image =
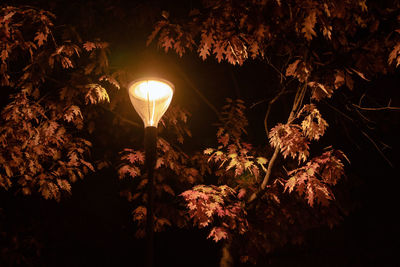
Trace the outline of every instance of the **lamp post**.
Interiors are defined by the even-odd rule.
[[[142,78],[131,83],[128,87],[128,92],[132,105],[143,121],[145,129],[144,136],[145,158],[145,167],[147,171],[148,177],[147,193],[148,193],[147,205],[146,224],[147,252],[147,266],[152,267],[154,262],[154,219],[153,215],[154,211],[154,170],[157,156],[156,152],[157,126],[159,121],[169,107],[173,95],[174,87],[171,83],[165,80],[154,78]]]

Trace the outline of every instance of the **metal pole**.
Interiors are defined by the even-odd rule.
[[[148,176],[147,192],[148,194],[147,208],[146,225],[147,251],[147,267],[154,267],[154,171],[156,160],[156,148],[157,132],[157,128],[153,126],[145,128],[144,136],[145,158],[145,164]]]

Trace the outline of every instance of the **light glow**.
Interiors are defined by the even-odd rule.
[[[148,78],[135,81],[128,86],[128,91],[131,102],[137,112],[142,119],[145,127],[153,126],[157,127],[159,121],[168,108],[173,96],[173,85],[166,81],[160,79]]]

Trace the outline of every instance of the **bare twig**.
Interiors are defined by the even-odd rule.
[[[280,96],[284,94],[286,87],[286,86],[281,89],[281,90],[274,98],[269,101],[266,113],[264,119],[264,126],[266,133],[267,137],[269,133],[268,131],[268,128],[267,123],[270,111],[273,104],[278,100]]]
[[[358,105],[354,104],[351,104],[355,107],[362,110],[373,111],[390,110],[400,110],[400,107],[393,107],[389,106],[383,107],[362,107]]]
[[[267,64],[273,68],[279,75],[280,77],[280,82],[282,83],[283,81],[284,79],[285,81],[286,77],[282,72],[271,63],[268,57],[265,57]]]
[[[192,90],[194,90],[197,95],[214,111],[217,116],[219,120],[222,120],[222,116],[220,114],[218,110],[203,94],[194,84],[189,78],[183,70],[177,65],[175,65],[175,67],[179,72],[182,77]]]
[[[264,192],[266,191],[269,180],[272,173],[272,169],[279,153],[279,149],[280,148],[276,147],[272,156],[268,164],[267,170],[259,190],[251,195],[247,203],[251,203],[258,198],[263,195]],[[287,123],[288,123],[292,122],[295,118],[298,111],[303,101],[307,87],[307,82],[305,82],[303,86],[298,88],[290,114],[288,118]]]
[[[98,106],[105,110],[111,113],[116,116],[116,117],[122,121],[127,123],[138,128],[143,128],[143,126],[136,122],[130,120],[122,116],[116,112],[110,109],[109,109],[102,105],[100,105]]]
[[[361,133],[370,141],[377,150],[380,155],[387,161],[389,165],[393,168],[393,165],[390,160],[386,157],[382,151],[373,139],[366,133],[360,129]],[[333,106],[327,103],[329,107],[333,109],[343,116],[344,117],[349,120],[353,122],[354,122],[354,120],[339,110]],[[388,145],[384,144],[385,147]]]
[[[372,138],[370,138],[368,134],[367,134],[363,131],[361,131],[364,136],[372,143],[382,157],[386,160],[389,165],[393,168],[393,164],[391,162],[384,154],[379,147]]]
[[[251,109],[258,105],[268,101],[268,99],[264,99],[259,101],[258,101],[252,104],[249,108],[250,109]]]
[[[350,117],[335,107],[331,105],[326,101],[324,101],[326,105],[340,114],[347,119],[353,122],[355,121]]]

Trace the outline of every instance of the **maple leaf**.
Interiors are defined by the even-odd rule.
[[[79,107],[75,105],[71,105],[66,111],[64,115],[64,119],[68,122],[74,121],[76,117],[83,118],[81,112],[80,108]]]
[[[221,41],[217,41],[214,46],[213,52],[216,56],[218,62],[220,63],[224,58],[224,54],[226,53],[225,46]]]
[[[62,66],[64,69],[73,68],[74,66],[70,58],[66,57],[62,56],[64,57],[61,57],[61,60]]]
[[[311,207],[313,207],[315,198],[314,194],[314,189],[311,185],[311,183],[308,183],[307,185],[306,196],[308,203]]]
[[[0,56],[3,62],[5,62],[7,60],[8,56],[9,55],[7,50],[5,49],[4,48],[1,52],[1,55]]]
[[[345,84],[345,75],[343,71],[337,71],[335,77],[335,79],[334,83],[335,89],[337,89],[343,85]]]
[[[227,233],[225,228],[221,227],[213,227],[210,233],[207,238],[213,238],[214,241],[217,242],[222,239],[227,239],[228,237],[228,233]]]
[[[118,89],[120,89],[120,84],[112,77],[105,75],[101,76],[101,78],[100,76],[99,81],[103,81],[103,80],[108,82]]]
[[[226,134],[218,138],[218,142],[220,142],[223,146],[227,146],[229,141],[229,134],[226,133]]]
[[[159,21],[154,27],[154,29],[150,35],[149,36],[146,42],[146,46],[149,46],[150,44],[158,33],[159,33],[162,28],[162,27],[166,25],[166,21]]]
[[[295,177],[291,177],[291,178],[287,180],[284,188],[284,191],[289,190],[289,192],[290,194],[293,190],[296,184],[296,179]]]
[[[307,113],[309,114],[305,117],[301,123],[302,130],[305,136],[310,140],[318,140],[325,133],[326,129],[328,126],[328,124],[322,117],[315,105],[311,104],[307,104],[309,105],[305,105],[299,113],[299,115],[303,113]]]
[[[167,36],[166,35],[164,39],[163,37],[162,46],[163,47],[164,47],[165,52],[168,52],[169,49],[173,47],[173,43],[175,42],[174,39],[171,38]]]
[[[118,171],[120,180],[121,179],[124,178],[128,173],[129,175],[129,176],[133,178],[140,175],[140,171],[139,168],[130,166],[128,165],[123,165]]]
[[[327,38],[325,39],[331,40],[332,26],[328,25],[329,26],[324,26],[323,29],[323,35]]]
[[[388,61],[389,65],[396,61],[396,66],[397,68],[400,64],[400,42],[398,42],[393,48],[390,54],[389,55]]]
[[[254,59],[258,56],[260,48],[258,42],[253,42],[250,47],[249,49],[252,59]]]
[[[88,84],[86,87],[88,90],[85,96],[85,103],[88,104],[97,104],[97,103],[105,101],[110,102],[110,99],[108,94],[105,88],[98,84]]]
[[[141,221],[145,220],[147,212],[147,211],[146,207],[142,206],[139,206],[132,212],[133,216],[133,220],[136,221]]]
[[[37,32],[35,37],[34,39],[37,43],[39,47],[42,46],[47,39],[47,34],[42,32]]]
[[[96,49],[96,44],[92,42],[87,41],[87,42],[84,43],[83,46],[84,49],[89,52],[93,50],[94,49]]]
[[[291,124],[283,124],[279,123],[278,125],[271,129],[269,134],[270,144],[274,147],[278,147],[285,159],[288,156],[295,158],[297,157],[299,161],[305,161],[309,154],[309,143],[300,130],[298,126]]]
[[[57,183],[61,189],[67,191],[69,193],[71,193],[71,186],[69,182],[63,179],[57,179]]]
[[[296,71],[297,67],[300,62],[300,60],[298,59],[296,60],[287,67],[286,72],[286,76],[296,76]]]
[[[206,45],[208,44],[204,44],[203,46],[199,48],[199,53],[200,57],[204,60],[206,59],[208,55],[210,55],[209,47]]]
[[[246,189],[242,188],[239,190],[238,197],[240,199],[242,199],[246,194]]]
[[[207,155],[208,155],[212,154],[215,150],[212,148],[209,148],[205,149],[203,153]]]
[[[138,164],[143,164],[145,159],[144,153],[140,151],[129,151],[132,152],[128,154],[121,158],[123,159],[127,159],[130,163],[131,164],[140,163]]]
[[[313,89],[312,92],[312,96],[311,98],[316,100],[319,101],[324,98],[329,98],[331,97],[333,93],[333,89],[332,89],[329,87],[317,82],[309,82],[308,85],[309,86]]]
[[[314,35],[315,37],[316,35],[314,29],[316,22],[316,12],[315,10],[311,10],[311,11],[305,19],[303,23],[303,27],[301,31],[302,32],[304,33],[305,38],[309,41],[311,41]]]

